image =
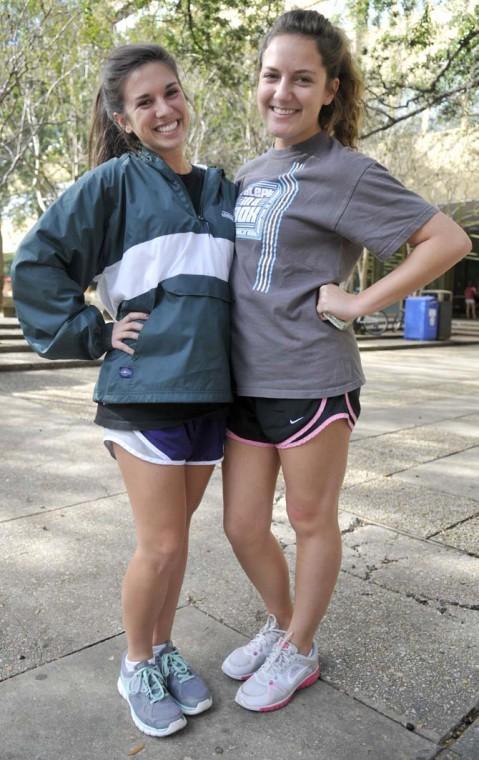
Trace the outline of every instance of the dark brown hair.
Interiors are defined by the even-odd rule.
[[[327,74],[328,81],[339,78],[339,87],[331,104],[322,107],[318,119],[319,126],[334,137],[345,146],[356,147],[363,110],[363,83],[361,74],[351,54],[349,42],[342,30],[335,26],[321,14],[315,11],[295,9],[285,13],[277,19],[264,39],[260,52],[260,65],[264,53],[274,37],[287,34],[302,35],[314,40]]]
[[[133,134],[124,132],[115,121],[113,117],[114,113],[123,113],[124,108],[123,93],[125,81],[134,70],[148,63],[157,62],[164,64],[169,67],[181,85],[177,67],[175,59],[161,46],[153,44],[133,44],[117,47],[111,52],[102,69],[101,82],[94,104],[93,120],[90,132],[88,149],[90,166],[96,166],[108,160],[131,150],[136,150],[141,146],[138,138]]]

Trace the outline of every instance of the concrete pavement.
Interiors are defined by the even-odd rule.
[[[91,367],[1,373],[2,422],[1,495],[0,504],[2,572],[0,582],[0,753],[1,760],[115,760],[130,757],[205,760],[223,755],[234,760],[285,760],[295,756],[307,760],[477,760],[479,756],[479,593],[479,348],[469,345],[397,352],[375,351],[362,356],[368,380],[362,395],[363,414],[354,434],[341,506],[344,555],[338,586],[317,638],[322,660],[322,681],[297,695],[287,709],[266,715],[250,714],[232,702],[237,685],[221,674],[220,662],[226,652],[257,630],[263,619],[260,600],[241,572],[221,532],[221,475],[216,472],[193,525],[190,560],[176,621],[175,640],[212,687],[216,703],[210,712],[189,720],[186,730],[163,740],[147,738],[136,730],[115,687],[120,654],[125,645],[120,616],[119,585],[134,542],[127,499],[114,463],[103,450],[100,430],[91,424],[93,409],[90,399],[97,370]],[[286,517],[283,488],[279,482],[274,513],[274,527],[294,572],[294,537]]]

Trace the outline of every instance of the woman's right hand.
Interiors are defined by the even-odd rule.
[[[114,323],[112,334],[112,347],[123,351],[130,355],[134,355],[134,349],[123,341],[127,339],[137,340],[141,331],[144,326],[144,322],[134,321],[137,320],[146,320],[150,317],[148,313],[132,312],[127,314],[124,318]]]
[[[334,283],[329,283],[319,287],[319,295],[317,303],[317,311],[321,319],[328,319],[325,315],[330,314],[345,322],[350,322],[357,318],[360,314],[359,313],[356,295],[347,292]]]

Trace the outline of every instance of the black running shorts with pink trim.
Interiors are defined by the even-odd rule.
[[[306,443],[315,437],[330,424],[338,420],[345,420],[352,431],[360,413],[360,389],[358,388],[337,396],[320,399],[277,399],[246,397],[236,397],[229,414],[227,425],[227,437],[248,444],[261,447],[292,448]]]

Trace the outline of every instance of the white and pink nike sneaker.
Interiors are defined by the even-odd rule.
[[[275,644],[274,648],[263,664],[238,690],[235,699],[238,704],[247,709],[254,711],[273,711],[281,708],[288,704],[297,690],[308,687],[318,680],[320,671],[317,648],[314,642],[311,650],[308,656],[300,654],[296,646],[284,638]]]

